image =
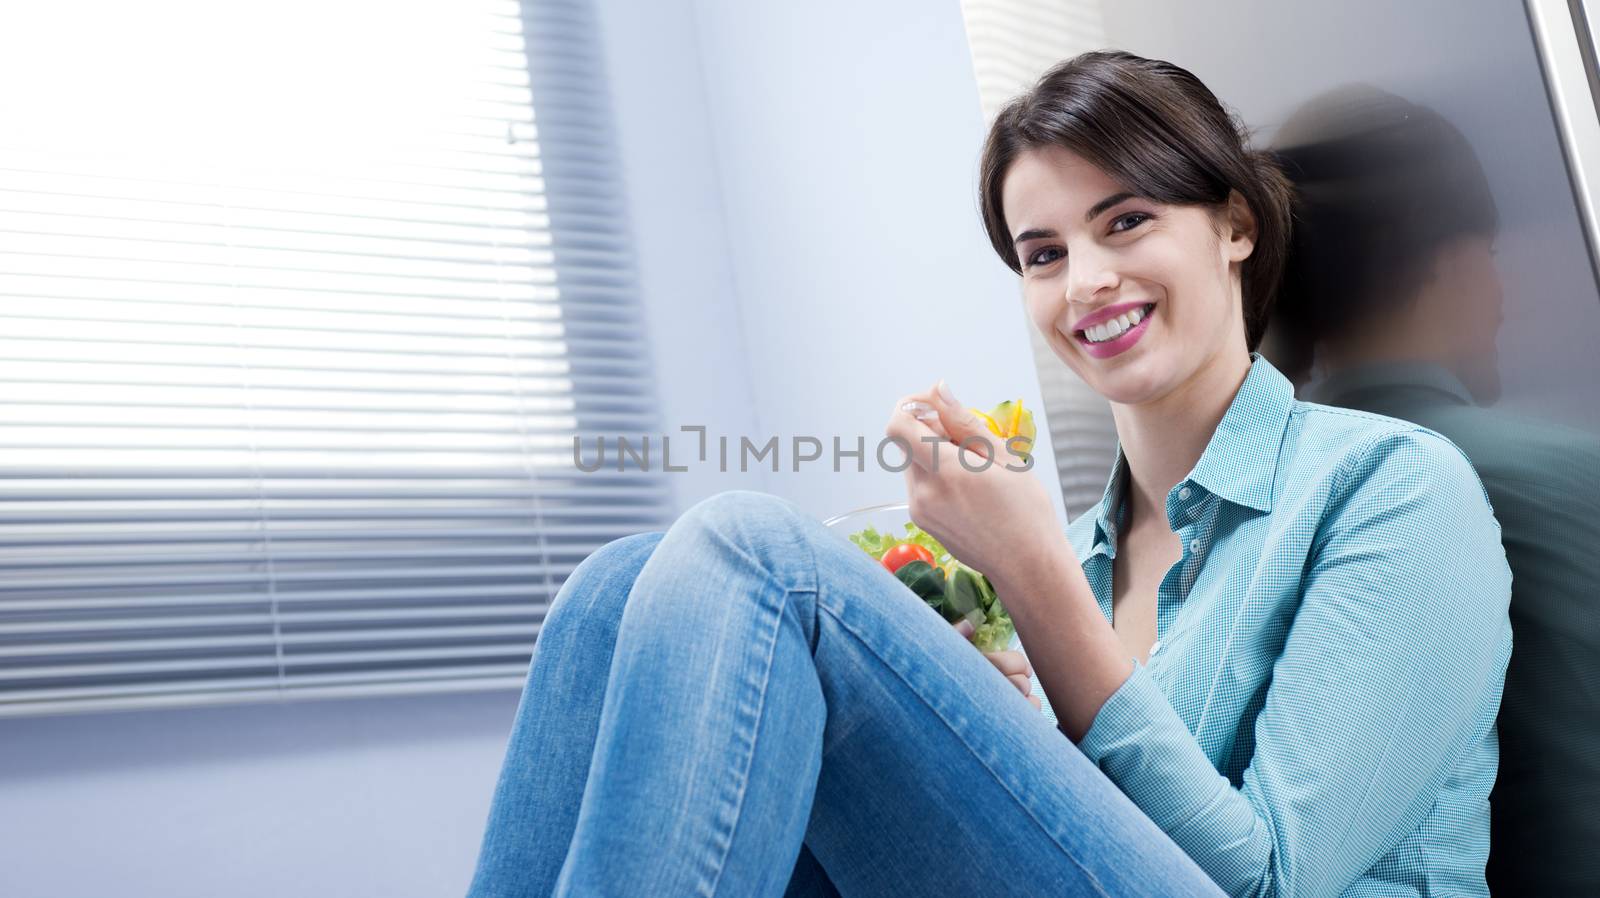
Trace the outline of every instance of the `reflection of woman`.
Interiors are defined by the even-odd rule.
[[[1499,216],[1487,176],[1465,135],[1438,112],[1367,85],[1351,84],[1319,95],[1298,108],[1276,132],[1274,156],[1295,184],[1295,233],[1272,323],[1264,340],[1280,369],[1295,382],[1392,362],[1425,363],[1459,384],[1479,404],[1490,405],[1501,395],[1496,340],[1504,316],[1502,283],[1494,261]]]
[[[998,253],[1020,274],[1029,315],[1062,361],[1111,402],[1121,446],[1104,501],[1058,533],[1040,480],[997,464],[975,472],[953,462],[952,444],[982,430],[942,389],[903,399],[887,429],[915,448],[907,477],[913,518],[998,585],[1050,702],[1059,730],[941,620],[869,558],[777,497],[726,492],[694,507],[666,532],[619,539],[588,558],[562,587],[540,637],[479,861],[474,894],[787,895],[1483,895],[1497,707],[1510,645],[1507,567],[1483,489],[1459,451],[1437,434],[1396,420],[1295,402],[1288,382],[1252,350],[1264,326],[1288,235],[1286,183],[1192,74],[1166,63],[1109,52],[1066,61],[998,117],[983,152],[983,216]]]
[[[1314,401],[1402,418],[1445,435],[1471,459],[1495,510],[1513,579],[1510,615],[1516,648],[1509,663],[1497,727],[1501,761],[1490,801],[1492,844],[1485,875],[1494,895],[1600,896],[1600,814],[1600,606],[1600,554],[1600,440],[1588,433],[1485,407],[1501,393],[1495,342],[1502,317],[1502,284],[1492,259],[1499,218],[1487,176],[1463,133],[1436,111],[1367,85],[1347,85],[1307,101],[1278,129],[1276,156],[1296,184],[1294,245],[1266,343],[1285,372],[1316,369],[1320,377],[1299,393]],[[1538,320],[1562,320],[1543,308]]]

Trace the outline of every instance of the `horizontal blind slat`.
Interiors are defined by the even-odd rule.
[[[526,677],[526,664],[477,668],[459,667],[449,672],[435,670],[420,678],[402,673],[388,677],[374,677],[361,681],[316,682],[302,676],[291,683],[270,680],[248,686],[224,682],[196,683],[158,693],[150,690],[129,689],[107,697],[91,689],[65,690],[55,697],[0,701],[0,718],[90,713],[271,702],[280,702],[286,699],[319,700],[381,696],[426,695],[519,689]]]
[[[524,664],[461,665],[437,670],[299,675],[289,684],[272,677],[224,678],[202,679],[163,683],[104,684],[95,686],[24,690],[7,694],[8,702],[0,705],[0,717],[35,713],[58,713],[75,710],[116,710],[128,707],[169,707],[240,700],[229,696],[227,692],[250,690],[257,700],[287,698],[322,687],[345,685],[358,688],[339,690],[342,695],[400,694],[446,690],[450,679],[472,680],[458,689],[514,688],[520,684],[528,666]],[[165,696],[177,699],[160,703],[137,700]],[[416,684],[416,688],[395,689],[387,684]]]
[[[488,583],[477,581],[427,586],[405,585],[360,586],[335,589],[298,589],[289,597],[280,597],[283,603],[312,604],[320,602],[350,604],[392,603],[398,605],[428,603],[447,605],[468,600],[502,600],[529,602],[534,609],[549,597],[576,565],[551,565],[550,572],[562,579],[552,579],[549,586],[541,582]],[[193,607],[226,607],[232,605],[262,605],[274,598],[258,591],[242,593],[165,594],[158,596],[88,598],[78,595],[64,599],[0,599],[0,615],[62,614],[66,612],[95,611],[111,614],[152,609],[182,610]]]
[[[672,504],[647,339],[643,332],[617,159],[589,5],[567,0],[422,0],[387,10],[386,27],[412,28],[425,51],[397,55],[336,14],[318,39],[352,58],[324,72],[321,50],[293,51],[303,31],[277,33],[274,52],[292,54],[314,78],[275,77],[267,106],[243,89],[261,70],[242,43],[236,70],[215,63],[193,97],[139,82],[161,67],[127,64],[127,86],[142,96],[138,128],[121,124],[126,108],[89,93],[57,102],[77,114],[52,129],[19,117],[0,139],[0,576],[0,716],[242,701],[518,687],[548,604],[582,560],[607,541],[667,526]],[[152,33],[127,42],[147,58],[181,62],[193,46]],[[650,443],[645,464],[610,451],[598,471],[582,471],[602,438]],[[0,64],[46,70],[52,62],[11,41],[1,19]],[[58,17],[60,31],[35,30],[32,45],[73,32],[71,17]],[[680,434],[673,454],[697,457],[696,434]],[[197,108],[209,129],[183,134]]]
[[[423,627],[402,629],[389,632],[366,628],[327,632],[289,633],[273,634],[270,629],[258,628],[261,632],[248,635],[207,634],[190,637],[113,639],[40,643],[9,642],[0,646],[0,661],[17,658],[96,654],[216,650],[222,648],[268,648],[281,644],[287,652],[290,647],[331,643],[371,643],[421,641],[425,643],[450,639],[509,639],[526,638],[529,626],[492,624],[479,626]]]
[[[86,679],[116,676],[123,678],[155,673],[202,672],[256,668],[272,671],[276,669],[276,659],[263,655],[251,664],[242,659],[216,658],[182,659],[55,665],[44,665],[18,670],[0,669],[0,683],[31,679]],[[384,650],[365,652],[315,652],[296,655],[294,667],[361,663],[431,661],[518,657],[526,658],[531,652],[531,643],[525,644]]]

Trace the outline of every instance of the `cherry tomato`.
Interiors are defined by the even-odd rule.
[[[924,547],[913,543],[901,543],[888,550],[881,559],[881,563],[892,573],[911,561],[920,560],[932,565],[934,561],[932,553]]]

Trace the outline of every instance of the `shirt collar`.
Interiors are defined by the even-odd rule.
[[[1192,482],[1223,499],[1264,513],[1271,510],[1279,453],[1294,402],[1293,385],[1263,356],[1253,351],[1251,368],[1193,470],[1174,490],[1181,489],[1184,482]],[[1119,441],[1112,471],[1096,515],[1095,549],[1114,557],[1127,474],[1126,461]],[[1168,496],[1169,517],[1175,506],[1175,496]]]
[[[1116,445],[1115,459],[1110,477],[1095,516],[1095,538],[1092,553],[1105,553],[1114,558],[1118,535],[1124,478],[1126,464],[1120,441]]]
[[[1467,405],[1475,404],[1472,395],[1461,381],[1445,367],[1432,362],[1416,361],[1394,361],[1367,363],[1338,371],[1306,387],[1303,392],[1308,400],[1321,404],[1347,406],[1357,394],[1370,391],[1393,392],[1397,390],[1422,388],[1442,394],[1456,402]]]

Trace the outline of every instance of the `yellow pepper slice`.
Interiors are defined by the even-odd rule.
[[[976,409],[969,409],[979,420],[983,421],[988,430],[996,436],[1003,439],[1006,435],[1002,430],[1000,425],[993,416]]]
[[[974,408],[967,409],[978,418],[993,435],[1009,445],[1011,440],[1019,437],[1024,441],[1019,448],[1020,455],[1026,459],[1036,436],[1036,429],[1031,411],[1025,409],[1021,399],[1003,401],[988,413]]]

